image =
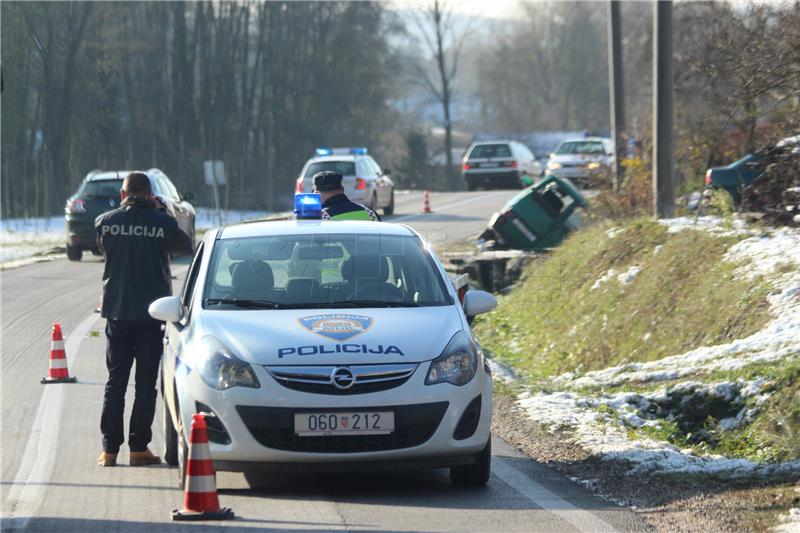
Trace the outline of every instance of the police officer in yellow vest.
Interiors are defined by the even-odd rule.
[[[332,171],[323,171],[314,175],[312,179],[314,191],[320,194],[322,202],[322,208],[321,219],[326,220],[348,220],[381,221],[379,215],[369,207],[350,201],[344,193],[342,185],[342,175]]]

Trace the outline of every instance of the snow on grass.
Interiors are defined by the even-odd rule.
[[[590,289],[591,290],[596,290],[612,279],[616,279],[621,285],[626,285],[633,281],[641,270],[641,266],[633,265],[624,272],[618,273],[616,269],[610,268],[604,275],[597,279]]]
[[[521,394],[518,402],[531,418],[555,431],[566,429],[573,431],[573,441],[590,452],[608,461],[622,461],[630,464],[630,474],[659,473],[704,473],[723,477],[774,476],[792,476],[800,473],[800,461],[774,464],[761,464],[743,459],[730,459],[718,455],[698,456],[692,451],[649,438],[630,439],[625,421],[634,426],[641,420],[634,407],[639,396],[632,393],[619,393],[607,398],[588,398],[569,392]],[[597,409],[602,404],[621,409],[617,417]]]
[[[773,319],[761,330],[748,337],[720,345],[700,347],[682,354],[644,363],[630,363],[587,373],[577,378],[570,372],[554,379],[555,383],[574,387],[597,386],[616,386],[626,383],[643,383],[679,379],[696,374],[739,369],[754,363],[773,362],[792,356],[800,355],[800,230],[783,228],[769,234],[748,238],[734,245],[728,251],[724,259],[742,263],[735,273],[743,277],[765,276],[772,281],[775,291],[767,297]]]
[[[272,213],[265,211],[246,211],[230,210],[228,211],[221,211],[222,224],[225,225],[237,224],[244,221],[268,217]],[[219,226],[215,208],[206,207],[195,207],[196,225],[196,230],[205,230],[217,227]]]
[[[701,216],[699,217],[679,217],[668,219],[659,219],[659,223],[667,227],[669,233],[676,233],[688,229],[693,229],[705,231],[718,235],[724,236],[753,234],[755,231],[747,228],[746,222],[740,218],[735,217],[728,222],[716,216]]]
[[[53,217],[31,218],[24,219],[20,218],[0,220],[0,263],[7,263],[42,253],[64,244],[64,219],[62,215]]]
[[[46,253],[56,248],[63,248],[65,244],[65,221],[63,216],[53,216],[55,217],[0,219],[0,263],[5,267],[16,264],[21,260]],[[266,217],[271,213],[264,211],[239,211],[232,210],[222,213],[223,224],[235,224],[244,221]],[[196,230],[201,231],[218,226],[216,212],[213,208],[201,207],[196,207]]]
[[[763,464],[743,459],[731,459],[716,455],[701,456],[668,443],[649,438],[630,438],[630,428],[657,427],[660,422],[681,416],[680,409],[674,413],[659,413],[667,398],[682,397],[692,398],[714,396],[732,403],[735,414],[719,421],[721,428],[733,429],[743,424],[770,395],[761,393],[764,381],[757,380],[714,383],[685,382],[651,393],[620,392],[587,396],[571,391],[522,393],[517,401],[531,419],[554,430],[565,429],[572,431],[575,443],[606,460],[628,461],[632,473],[662,472],[669,473],[701,473],[731,477],[800,475],[800,460],[776,464]],[[772,362],[792,357],[800,357],[800,230],[783,228],[742,240],[728,250],[724,259],[740,263],[735,275],[748,278],[764,276],[772,282],[774,291],[768,298],[773,319],[760,331],[743,339],[715,346],[706,346],[651,362],[626,364],[588,373],[578,377],[572,372],[553,378],[554,384],[567,388],[617,386],[628,383],[645,383],[678,379],[719,370],[734,370],[759,362]],[[620,275],[610,270],[594,284],[593,290],[615,277],[622,283],[629,273],[631,280],[639,271],[633,267]],[[661,221],[673,231],[695,227],[686,220]],[[700,228],[716,232],[721,223],[702,216]],[[742,233],[755,233],[740,227]]]

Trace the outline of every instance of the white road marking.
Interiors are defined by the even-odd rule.
[[[508,485],[543,509],[552,513],[575,527],[579,532],[597,532],[608,533],[617,531],[614,527],[607,523],[591,512],[578,508],[547,489],[499,457],[494,456],[492,462],[492,473]]]
[[[6,508],[9,516],[3,521],[2,529],[24,528],[40,506],[58,453],[58,437],[65,392],[69,384],[46,384],[42,393],[33,425],[25,448],[20,466],[9,492]],[[78,325],[66,341],[66,354],[69,367],[74,368],[74,362],[81,344],[99,318],[98,314],[92,313]]]
[[[502,191],[500,192],[496,192],[492,194],[475,196],[473,197],[447,204],[436,206],[436,210],[445,210],[462,205],[490,198],[497,196],[506,195],[509,191]],[[404,215],[387,221],[395,223],[417,217],[423,218],[427,215],[423,213],[416,213],[418,214]]]

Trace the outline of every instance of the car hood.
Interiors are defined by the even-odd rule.
[[[593,161],[601,161],[606,159],[606,156],[599,154],[594,155],[586,154],[565,154],[561,155],[557,155],[551,156],[550,161],[553,162],[572,164],[586,163]]]
[[[422,362],[439,356],[453,335],[462,328],[459,314],[453,306],[413,308],[345,309],[257,310],[203,310],[199,322],[201,336],[211,335],[221,342],[239,358],[251,364],[268,365],[344,364],[402,362]]]

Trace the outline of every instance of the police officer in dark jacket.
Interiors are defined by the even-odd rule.
[[[153,196],[149,177],[141,172],[131,172],[123,181],[120,208],[100,215],[95,222],[98,243],[106,258],[103,280],[102,317],[107,319],[106,331],[107,341],[106,363],[109,375],[105,388],[101,425],[103,452],[97,460],[100,466],[115,466],[119,449],[124,440],[124,400],[131,369],[136,360],[135,395],[129,429],[130,465],[135,466],[161,463],[161,459],[148,449],[157,396],[156,383],[163,342],[162,323],[151,318],[147,308],[155,299],[171,295],[170,253],[192,253],[191,238],[178,227],[176,220],[168,215],[160,199]]]
[[[366,206],[352,202],[344,193],[342,185],[342,175],[332,171],[323,171],[315,174],[312,179],[314,191],[320,194],[322,202],[322,220],[350,220],[381,221],[379,215],[373,210]]]

